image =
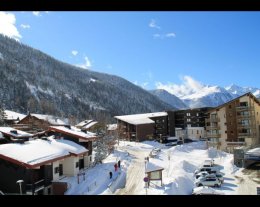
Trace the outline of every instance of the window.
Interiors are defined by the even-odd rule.
[[[197,134],[199,134],[199,130],[197,130]]]
[[[196,113],[196,116],[199,116],[199,113]]]
[[[224,132],[227,133],[227,131]]]
[[[76,162],[75,164],[77,169],[79,166],[79,162]]]
[[[187,122],[190,122],[191,120],[192,119],[187,119]]]
[[[55,167],[54,170],[55,174],[59,173],[59,167]]]
[[[190,113],[186,113],[187,116],[190,116]]]
[[[248,102],[240,102],[240,106],[246,107],[247,105],[248,107]]]
[[[231,104],[230,106],[229,104],[229,108],[232,108]]]
[[[187,124],[187,127],[190,128],[191,126],[191,124]]]

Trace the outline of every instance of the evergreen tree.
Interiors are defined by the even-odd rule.
[[[95,161],[93,162],[97,163],[101,163],[103,159],[104,159],[111,153],[111,149],[115,147],[114,146],[115,142],[114,143],[115,138],[114,136],[108,135],[104,135],[103,137],[97,140],[96,144],[96,148]]]
[[[0,126],[4,126],[5,124],[5,117],[6,117],[4,109],[1,104],[0,107]]]

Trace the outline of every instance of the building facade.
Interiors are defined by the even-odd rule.
[[[139,114],[120,116],[114,116],[117,120],[117,124],[118,136],[121,138],[131,141],[142,141],[151,139],[155,139],[160,140],[163,142],[166,137],[175,135],[174,125],[174,114],[170,112],[154,112],[156,113]]]
[[[251,93],[247,93],[222,105],[209,111],[208,116],[206,120],[206,124],[207,136],[210,140],[209,145],[228,152],[233,152],[234,148],[240,146],[245,146],[250,148],[255,146],[260,143],[259,131],[260,117],[260,103],[258,99]]]

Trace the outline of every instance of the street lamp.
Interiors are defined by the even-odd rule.
[[[20,190],[20,195],[22,195],[22,183],[25,181],[21,180],[19,180],[15,183],[19,184]]]

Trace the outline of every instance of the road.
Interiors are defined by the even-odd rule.
[[[137,192],[143,191],[141,190],[144,189],[144,183],[143,179],[145,176],[145,156],[146,158],[149,154],[149,151],[137,150],[138,149],[132,150],[128,148],[125,148],[125,149],[133,159],[131,165],[127,171],[126,184],[125,188],[117,190],[115,193],[117,195],[136,195],[136,191]]]

